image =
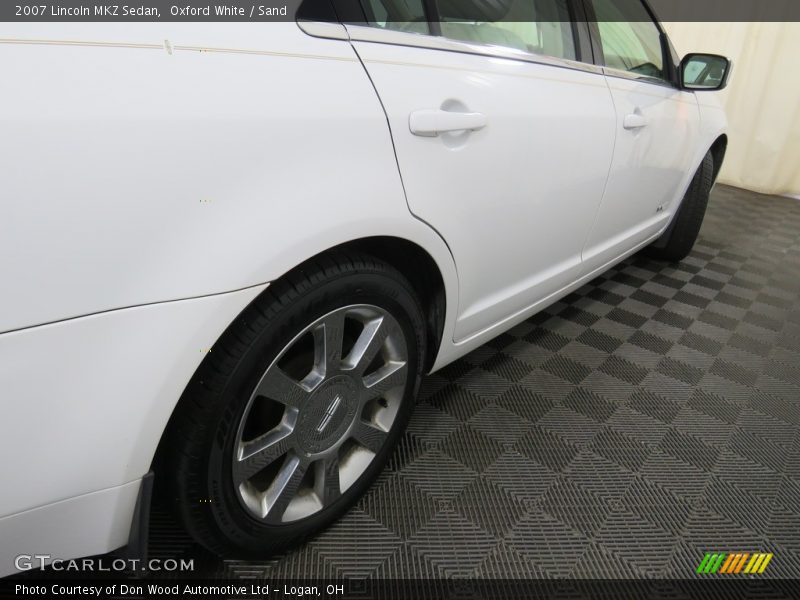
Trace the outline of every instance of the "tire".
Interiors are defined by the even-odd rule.
[[[663,235],[645,250],[646,254],[657,259],[677,262],[683,260],[691,251],[696,241],[705,216],[709,195],[713,185],[714,171],[714,160],[712,154],[708,151],[691,182],[672,224]]]
[[[226,556],[264,556],[298,543],[335,521],[363,494],[385,465],[411,415],[422,372],[425,330],[421,307],[408,281],[394,268],[376,259],[362,254],[338,253],[311,260],[268,288],[233,323],[208,354],[185,391],[167,430],[162,477],[175,512],[191,536],[212,552]]]

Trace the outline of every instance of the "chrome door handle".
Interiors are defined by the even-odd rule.
[[[642,114],[633,113],[625,116],[623,122],[623,127],[628,130],[638,129],[641,128],[646,127],[648,123],[646,118]]]
[[[446,132],[473,131],[484,128],[487,124],[487,118],[484,114],[475,112],[453,112],[442,110],[418,110],[411,113],[409,119],[409,126],[411,133],[421,136],[434,137]]]

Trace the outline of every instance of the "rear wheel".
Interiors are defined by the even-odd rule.
[[[679,261],[685,258],[691,251],[696,241],[703,222],[714,177],[714,160],[712,154],[708,152],[694,176],[671,225],[663,235],[645,250],[646,254],[655,258],[670,261]]]
[[[392,267],[368,256],[337,254],[302,266],[298,271],[272,286],[244,312],[214,347],[184,394],[170,427],[167,471],[177,512],[190,534],[210,550],[222,554],[265,554],[299,541],[334,521],[362,494],[384,466],[410,416],[421,373],[425,331],[421,310],[408,281]]]

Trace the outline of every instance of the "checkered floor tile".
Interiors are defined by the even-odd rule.
[[[666,264],[638,256],[631,258],[543,312],[425,380],[415,416],[391,464],[370,491],[346,517],[303,547],[262,562],[220,561],[197,548],[160,511],[155,514],[150,553],[155,557],[195,556],[197,568],[216,577],[476,577],[681,578],[691,576],[707,551],[771,552],[775,555],[764,576],[800,578],[800,202],[717,186],[696,249],[681,264]]]

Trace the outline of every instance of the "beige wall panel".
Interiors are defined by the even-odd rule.
[[[719,93],[727,111],[730,123],[728,154],[720,177],[720,182],[765,193],[800,196],[800,69],[796,60],[800,53],[800,23],[664,23],[665,27],[680,56],[690,52],[707,52],[723,54],[735,60],[733,75],[729,88]]]

